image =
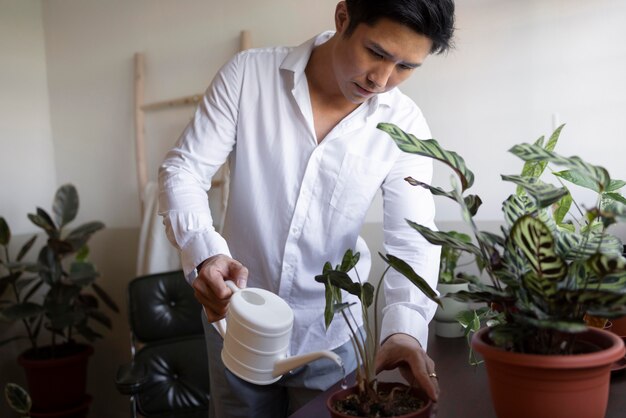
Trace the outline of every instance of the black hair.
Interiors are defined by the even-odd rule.
[[[455,6],[453,0],[345,0],[349,17],[349,23],[344,36],[350,36],[359,24],[363,23],[369,26],[376,24],[381,18],[386,18],[409,27],[416,32],[429,38],[433,42],[431,53],[439,54],[446,51],[452,47],[452,38],[454,30],[454,14]]]

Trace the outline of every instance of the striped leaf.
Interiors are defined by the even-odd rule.
[[[547,165],[547,161],[526,161],[522,169],[521,174],[522,177],[530,177],[539,178],[543,173]],[[534,144],[548,151],[553,151],[557,145],[558,139],[565,124],[561,124],[552,134],[545,146],[543,145],[544,137],[540,137]],[[522,195],[523,188],[519,185],[515,193],[518,195]]]
[[[409,220],[406,222],[414,229],[422,235],[426,240],[435,245],[444,245],[454,249],[465,251],[478,256],[482,256],[479,248],[473,244],[460,239],[454,234],[450,232],[438,231],[434,231],[426,227]]]
[[[503,203],[502,208],[505,220],[508,226],[511,226],[522,216],[533,213],[537,210],[535,203],[530,198],[526,196],[510,195]]]
[[[588,267],[600,278],[603,278],[611,274],[624,272],[626,274],[626,260],[621,256],[611,256],[603,254],[594,254],[587,262]]]
[[[464,159],[454,151],[448,151],[441,147],[437,141],[433,139],[423,140],[418,139],[413,135],[405,132],[395,125],[388,123],[381,123],[376,127],[389,134],[396,143],[396,144],[402,151],[432,158],[442,162],[452,168],[457,174],[461,181],[463,191],[471,187],[474,181],[474,174],[466,167]]]
[[[510,181],[524,188],[527,193],[533,197],[538,207],[543,208],[547,207],[560,200],[561,198],[569,193],[566,188],[558,188],[551,184],[545,183],[535,178],[529,177],[524,177],[513,175],[502,175],[501,178],[505,181]]]
[[[567,265],[556,252],[554,239],[550,231],[542,222],[531,216],[525,215],[518,220],[511,229],[511,238],[513,243],[519,248],[526,258],[535,274],[530,280],[547,281],[553,282],[558,281],[565,277],[567,270]]]
[[[541,147],[535,145],[525,143],[513,146],[509,151],[524,161],[545,161],[568,168],[573,173],[577,176],[590,179],[595,185],[593,189],[599,192],[607,191],[611,186],[611,180],[607,170],[602,167],[589,164],[585,162],[577,156],[573,156],[568,158],[560,156],[559,154],[546,150]]]
[[[586,234],[575,233],[562,233],[557,236],[557,251],[563,258],[567,260],[586,259],[597,253],[620,255],[623,249],[622,243],[617,237],[610,235],[604,235],[601,233],[590,231]]]

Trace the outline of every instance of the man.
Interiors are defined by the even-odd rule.
[[[266,387],[246,383],[225,370],[219,355],[222,340],[209,324],[225,316],[231,292],[223,283],[231,279],[239,285],[266,288],[284,298],[294,311],[295,318],[290,350],[293,355],[320,349],[334,349],[352,370],[356,364],[344,321],[334,321],[326,332],[323,325],[324,287],[313,279],[328,259],[336,265],[348,247],[363,255],[357,269],[361,277],[368,277],[371,254],[358,235],[370,203],[379,188],[383,191],[385,250],[406,260],[432,287],[436,286],[440,248],[430,245],[406,224],[405,217],[434,228],[434,202],[428,190],[410,186],[403,180],[407,175],[429,183],[432,175],[432,160],[401,152],[388,135],[375,128],[379,122],[391,122],[423,139],[431,137],[426,121],[415,104],[397,89],[430,55],[448,49],[453,31],[454,7],[453,0],[348,0],[339,2],[335,11],[336,32],[324,33],[298,47],[248,50],[235,56],[215,77],[194,117],[160,168],[160,207],[170,240],[181,250],[183,267],[206,316],[205,332],[209,353],[212,417],[281,417],[342,378],[340,369],[326,360],[315,362]],[[386,301],[377,370],[399,367],[408,381],[422,387],[436,401],[438,392],[434,363],[426,354],[427,327],[436,307],[401,275],[390,271],[385,280]],[[212,176],[227,159],[231,170],[230,194],[223,236],[214,230],[206,196]],[[353,314],[361,321],[359,308]]]

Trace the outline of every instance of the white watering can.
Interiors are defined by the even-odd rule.
[[[233,292],[230,301],[227,319],[212,323],[224,340],[221,356],[223,363],[233,374],[250,383],[261,385],[271,384],[279,380],[283,374],[323,357],[329,358],[343,368],[342,358],[330,350],[319,351],[291,357],[287,356],[294,318],[293,311],[283,299],[268,291],[258,288],[239,289],[234,282],[228,280],[224,282]]]

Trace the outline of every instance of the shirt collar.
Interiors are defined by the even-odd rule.
[[[292,73],[293,86],[296,86],[303,79],[305,69],[313,49],[329,40],[335,33],[334,31],[325,31],[310,39],[298,46],[293,48],[287,55],[282,62],[280,66],[280,70],[285,70]],[[392,102],[391,94],[394,90],[373,96],[368,103],[370,110],[370,114],[376,111],[380,105],[390,107]]]

